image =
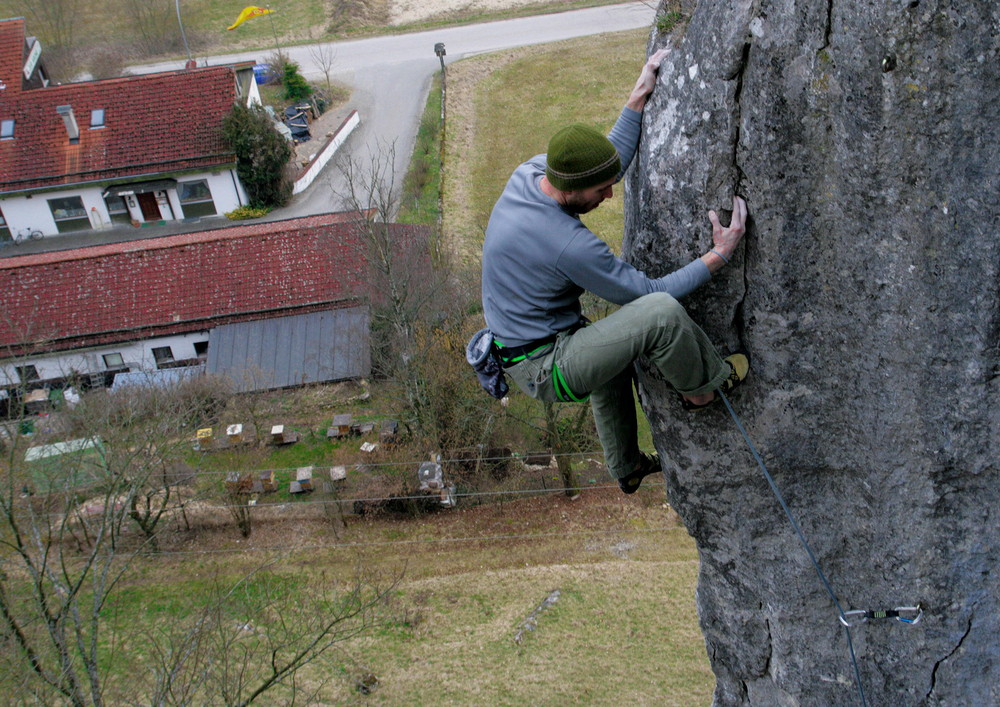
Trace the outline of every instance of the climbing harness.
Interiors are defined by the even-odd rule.
[[[811,548],[756,448],[735,412],[728,398],[721,390],[716,391],[723,401],[729,413],[762,471],[765,478],[798,537],[826,591],[834,603],[841,623],[844,627],[858,694],[863,707],[868,705],[862,684],[860,672],[853,644],[850,626],[865,622],[870,619],[895,618],[905,623],[916,624],[922,616],[922,610],[919,605],[912,607],[899,607],[887,610],[855,610],[844,612],[836,595],[821,568]]]

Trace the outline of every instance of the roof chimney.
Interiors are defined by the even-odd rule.
[[[79,142],[80,131],[73,113],[73,108],[69,105],[56,106],[57,113],[62,117],[69,137],[70,142],[74,144]]]

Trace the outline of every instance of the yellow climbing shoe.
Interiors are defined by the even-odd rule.
[[[720,390],[724,393],[729,394],[744,381],[749,372],[749,358],[743,353],[733,353],[724,359],[729,365],[731,369],[730,375],[720,386]]]

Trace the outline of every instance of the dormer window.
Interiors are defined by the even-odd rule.
[[[102,107],[97,109],[92,109],[90,115],[90,129],[105,127],[105,111]]]
[[[14,135],[15,121],[14,119],[5,119],[0,122],[0,139],[13,139]]]

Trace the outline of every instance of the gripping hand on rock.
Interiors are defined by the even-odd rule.
[[[626,104],[627,107],[638,112],[642,111],[648,97],[654,89],[661,61],[668,53],[668,49],[660,49],[649,57],[643,68]]]
[[[723,227],[720,222],[717,212],[712,209],[708,214],[713,230],[713,248],[701,258],[711,272],[714,272],[729,262],[736,248],[744,235],[747,212],[746,202],[740,196],[734,196],[732,215],[729,226]]]

